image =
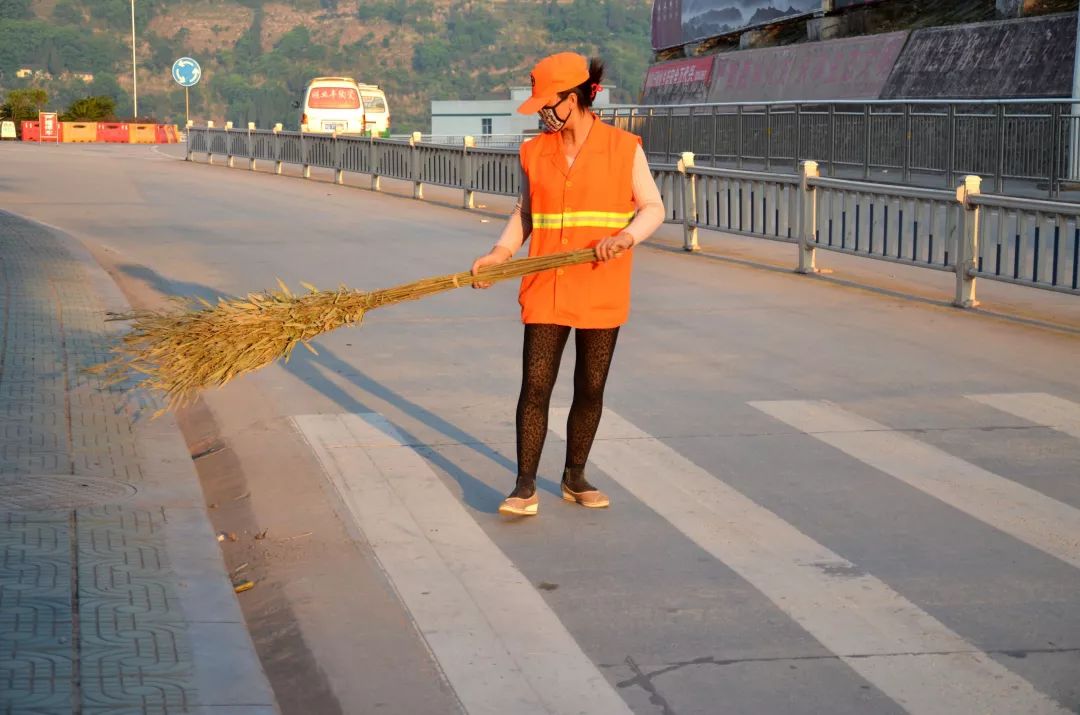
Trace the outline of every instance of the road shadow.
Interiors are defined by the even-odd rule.
[[[232,297],[218,290],[202,284],[169,279],[143,265],[127,264],[120,264],[115,268],[128,277],[141,281],[163,296],[181,298],[201,298],[214,304],[220,298]]]
[[[302,383],[330,400],[344,411],[351,413],[371,413],[379,411],[369,403],[376,400],[391,406],[410,418],[436,431],[457,445],[469,449],[507,471],[505,492],[510,493],[516,471],[516,462],[492,448],[467,430],[372,377],[325,346],[317,345],[318,356],[302,348],[295,350],[290,361],[284,364],[286,371]],[[495,512],[505,494],[473,476],[470,472],[434,447],[427,445],[415,434],[396,422],[393,426],[404,441],[428,461],[442,470],[460,485],[463,499],[471,508],[484,512]],[[201,284],[170,279],[145,266],[126,264],[117,268],[126,275],[144,282],[160,294],[189,297],[198,296],[212,302],[228,294]],[[554,481],[539,478],[538,487],[558,496],[560,490]],[[342,386],[329,377],[333,373],[353,387],[355,391]]]
[[[394,407],[411,418],[439,432],[459,445],[473,450],[514,474],[516,468],[515,463],[461,428],[380,382],[373,379],[323,346],[317,346],[318,356],[299,348],[286,366],[286,370],[303,383],[331,400],[345,412],[362,414],[379,411],[364,401],[363,395],[377,399]],[[472,508],[482,512],[494,512],[505,495],[474,476],[470,472],[399,424],[394,422],[393,427],[403,441],[427,460],[442,470],[460,485],[463,500]],[[335,374],[355,387],[358,393],[344,389],[329,378],[328,373]],[[507,493],[513,487],[508,480]]]

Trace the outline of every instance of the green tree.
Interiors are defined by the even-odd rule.
[[[311,60],[318,61],[325,58],[326,48],[313,42],[308,29],[304,26],[297,26],[284,34],[275,45],[275,52],[290,60]]]
[[[261,6],[255,8],[251,25],[237,41],[234,47],[235,66],[238,70],[250,72],[262,54],[262,29],[263,11]]]
[[[124,27],[125,21],[130,23],[130,6],[128,0],[98,0],[90,5],[91,13],[94,18],[101,21],[112,29],[119,29]]]
[[[127,28],[130,32],[131,16],[131,5],[130,0],[96,0],[89,4],[92,17],[99,20],[110,29],[115,31]],[[141,1],[135,3],[135,22],[137,30],[141,33],[145,31],[147,26],[156,13],[157,4],[153,2]]]
[[[30,9],[30,0],[0,0],[0,18],[13,19],[24,19],[32,16]]]
[[[58,26],[53,23],[36,20],[0,20],[0,69],[6,74],[27,65],[43,69],[52,62],[56,67],[89,72],[109,71],[124,52],[115,38],[87,32],[82,27]]]
[[[54,21],[61,24],[74,25],[80,25],[85,21],[85,17],[81,9],[71,0],[62,0],[54,7],[52,15]]]
[[[149,60],[143,59],[141,63],[153,70],[160,71],[170,66],[174,59],[171,44],[167,39],[153,33],[147,33],[143,39],[150,47],[151,52]]]
[[[414,52],[412,60],[412,66],[418,72],[431,72],[441,69],[445,70],[450,61],[451,55],[451,46],[448,41],[440,38],[436,38],[417,43],[414,47]]]
[[[498,23],[492,12],[481,6],[469,5],[471,6],[453,8],[446,21],[447,38],[454,49],[456,59],[469,59],[477,52],[493,45],[498,37]]]
[[[129,117],[132,112],[132,96],[120,86],[115,75],[106,73],[95,75],[95,80],[83,91],[94,96],[104,96],[112,98],[115,102],[116,108],[115,112],[118,117]]]
[[[116,102],[111,96],[91,96],[76,100],[61,114],[60,119],[64,121],[109,121],[115,119]]]
[[[43,88],[12,89],[6,96],[5,100],[0,107],[0,119],[12,120],[18,123],[27,120],[36,120],[39,112],[47,106],[48,100],[48,94]]]

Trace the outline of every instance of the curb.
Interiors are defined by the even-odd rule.
[[[192,705],[193,712],[215,715],[229,713],[249,715],[271,715],[279,712],[274,693],[259,659],[231,583],[205,507],[205,501],[197,473],[174,416],[167,413],[155,420],[143,418],[133,424],[136,441],[143,453],[140,463],[148,482],[156,484],[143,502],[161,510],[165,518],[165,546],[169,564],[177,580],[176,589],[190,644],[197,703]],[[92,289],[107,312],[124,314],[132,308],[116,283],[79,239],[56,227],[10,211],[4,212],[48,229],[82,266]],[[118,335],[124,331],[120,324],[107,324],[106,332]]]

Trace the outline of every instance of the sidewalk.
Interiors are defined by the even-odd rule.
[[[197,475],[172,417],[150,422],[153,405],[128,405],[120,392],[103,390],[98,379],[81,370],[107,358],[108,346],[121,326],[104,323],[105,313],[128,309],[116,286],[76,240],[0,211],[0,713],[208,713],[262,715],[276,712],[274,697],[253,648],[207,517]]]

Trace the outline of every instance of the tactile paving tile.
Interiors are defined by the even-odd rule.
[[[39,513],[0,514],[0,712],[28,712],[33,708],[67,708],[70,713],[72,702],[72,639],[71,544],[68,512],[51,511]]]
[[[104,323],[105,313],[79,261],[69,254],[56,235],[37,225],[0,213],[0,715],[52,715],[80,709],[83,714],[188,713],[195,701],[192,656],[164,540],[165,517],[161,512],[122,506],[144,479],[132,424],[135,411],[147,412],[146,400],[129,403],[120,391],[104,389],[100,378],[83,369],[106,360],[116,329]]]
[[[135,487],[114,479],[106,479],[73,475],[0,475],[0,510],[14,509],[62,509],[122,500],[135,494]]]
[[[160,512],[108,506],[77,510],[80,592],[82,695],[86,707],[132,705],[144,708],[184,707],[192,698],[193,665],[183,617],[175,593],[163,537],[165,520]]]

